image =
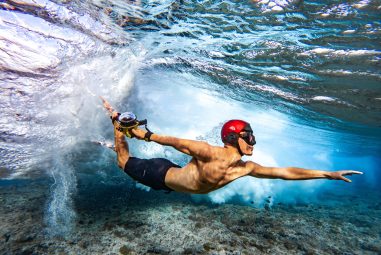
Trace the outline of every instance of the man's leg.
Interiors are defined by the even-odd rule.
[[[117,154],[118,166],[123,170],[129,158],[129,150],[127,142],[126,142],[124,133],[121,132],[116,129],[116,127],[114,127],[114,134],[115,150]]]

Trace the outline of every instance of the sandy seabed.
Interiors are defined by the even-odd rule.
[[[77,215],[71,232],[64,237],[54,237],[47,234],[44,218],[48,200],[50,183],[46,180],[29,180],[20,182],[2,180],[0,187],[0,217],[1,221],[0,236],[0,254],[7,254],[381,254],[381,204],[379,199],[373,199],[369,196],[351,196],[341,197],[326,193],[326,199],[332,203],[287,205],[275,204],[270,208],[255,208],[248,206],[234,204],[212,205],[204,203],[195,203],[188,195],[172,193],[168,194],[155,191],[147,192],[132,187],[131,183],[114,185],[92,182],[78,182],[79,188],[74,203]]]

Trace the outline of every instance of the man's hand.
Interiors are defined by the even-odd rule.
[[[134,136],[136,138],[139,140],[144,140],[145,134],[148,132],[145,130],[141,129],[137,127],[135,128],[134,128],[130,131]]]
[[[363,174],[363,172],[349,170],[345,170],[343,171],[329,172],[329,174],[327,176],[328,179],[337,180],[342,180],[348,182],[352,182],[351,180],[343,176],[355,174]]]
[[[109,103],[109,102],[105,100],[101,95],[100,98],[102,100],[104,108],[109,112],[110,116],[114,115],[113,114],[113,112],[115,112],[113,108]]]
[[[116,112],[107,100],[105,100],[101,95],[100,98],[102,100],[104,108],[108,111],[111,119],[112,119],[115,127],[116,123],[117,122],[114,122],[118,117],[119,116],[117,110]]]
[[[107,110],[112,120],[116,120],[118,117],[119,116],[117,111],[115,111],[108,101],[104,99],[104,98],[100,96],[101,101],[102,100],[104,108]],[[134,137],[138,139],[139,140],[144,140],[145,134],[148,132],[144,130],[137,127],[135,128],[134,128],[129,132],[133,133]],[[115,127],[117,134],[118,132],[123,133],[119,131],[119,127],[118,123],[113,121],[113,123]]]

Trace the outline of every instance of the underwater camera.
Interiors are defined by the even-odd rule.
[[[136,115],[131,112],[125,112],[121,114],[119,113],[117,119],[114,120],[118,122],[118,126],[117,129],[123,133],[128,137],[131,138],[136,136],[130,131],[138,126],[144,126],[147,131],[145,135],[144,136],[144,140],[148,142],[152,141],[151,140],[151,136],[153,133],[148,129],[147,125],[147,121],[146,119],[142,120],[138,120],[136,116]]]
[[[146,119],[142,120],[137,120],[137,118],[135,114],[131,112],[126,112],[119,115],[117,120],[116,121],[118,122],[119,126],[118,130],[122,132],[127,136],[130,137],[132,136],[130,132],[130,130],[138,126],[144,125],[146,126],[147,125],[147,121]]]

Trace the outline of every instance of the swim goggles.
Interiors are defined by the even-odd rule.
[[[246,143],[252,146],[256,144],[255,135],[254,137],[253,132],[247,132],[247,131],[240,135],[240,136]]]

